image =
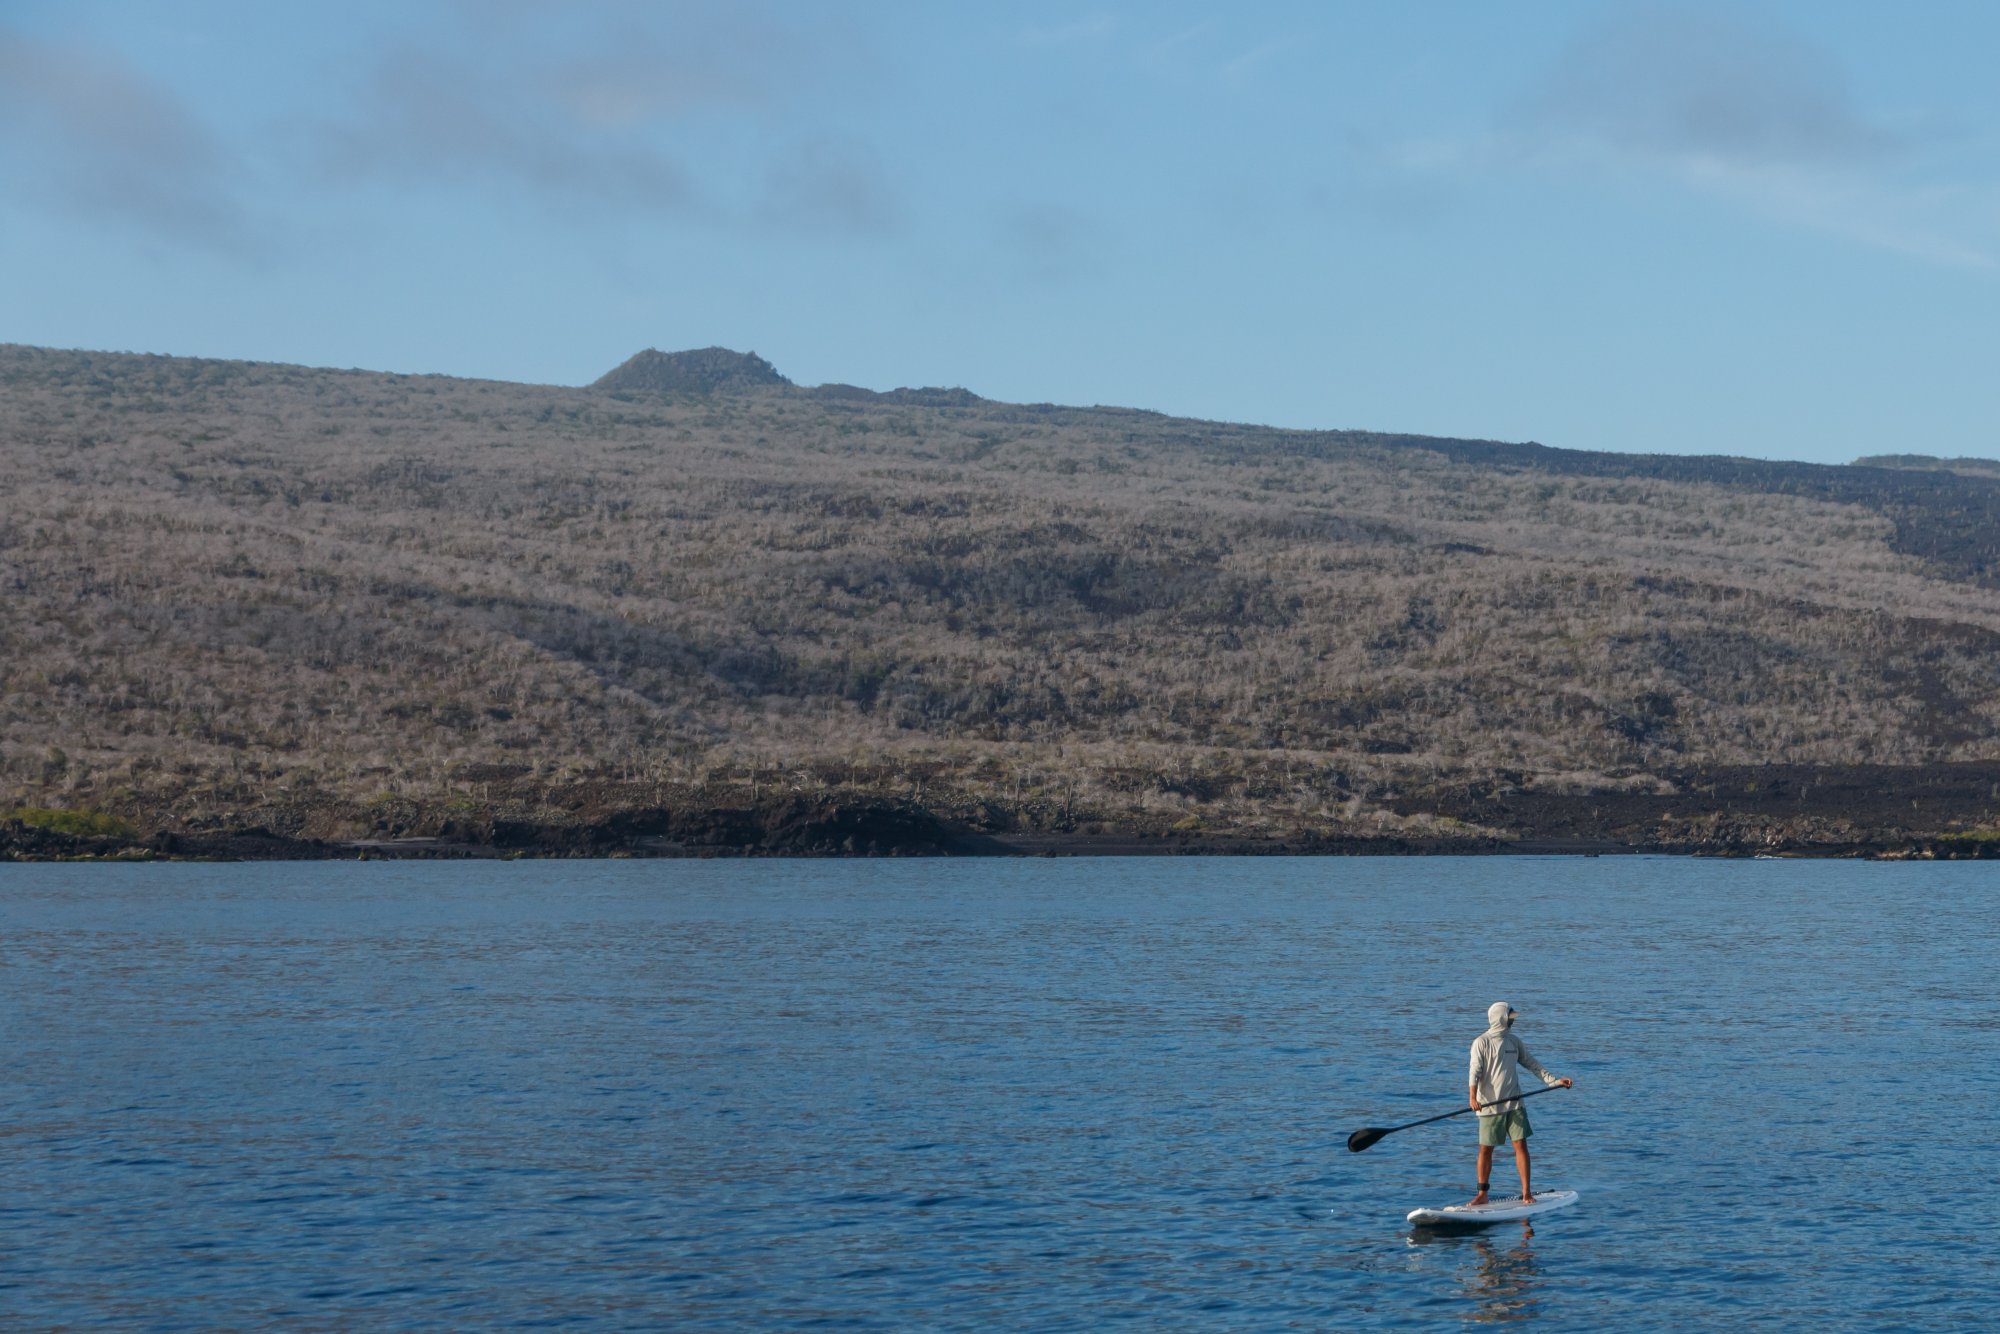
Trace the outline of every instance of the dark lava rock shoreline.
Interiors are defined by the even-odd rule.
[[[554,857],[1240,855],[1668,855],[1985,859],[2000,857],[2000,764],[1973,763],[1912,768],[1718,768],[1665,776],[1655,791],[1563,793],[1519,786],[1500,778],[1386,797],[1379,803],[1401,815],[1428,815],[1459,823],[1463,836],[1355,836],[1323,830],[1299,830],[1277,836],[1133,826],[1103,819],[1050,826],[990,810],[941,812],[912,800],[850,795],[775,794],[734,804],[643,805],[604,799],[548,818],[457,812],[432,824],[390,825],[361,838],[316,838],[258,823],[254,813],[199,830],[169,828],[130,836],[71,834],[0,818],[0,861],[93,860],[278,860]]]

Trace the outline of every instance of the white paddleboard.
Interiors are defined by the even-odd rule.
[[[1532,1218],[1576,1203],[1579,1195],[1571,1189],[1539,1192],[1531,1203],[1517,1198],[1490,1198],[1482,1205],[1454,1205],[1441,1208],[1418,1208],[1408,1213],[1407,1222],[1419,1226],[1481,1226]]]

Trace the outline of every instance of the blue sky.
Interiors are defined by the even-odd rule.
[[[756,349],[799,383],[959,385],[1003,400],[1122,404],[1234,420],[1537,440],[1568,447],[1844,461],[1869,452],[2000,455],[2000,79],[2000,7],[1984,3],[1490,4],[566,4],[513,0],[316,4],[0,0],[0,340],[582,384],[643,346]]]

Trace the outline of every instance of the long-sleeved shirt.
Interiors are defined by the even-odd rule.
[[[1537,1062],[1517,1036],[1505,1029],[1489,1029],[1471,1044],[1469,1086],[1475,1093],[1477,1102],[1498,1104],[1480,1109],[1478,1116],[1500,1115],[1518,1109],[1520,1093],[1517,1065],[1526,1067],[1550,1086],[1560,1083],[1560,1077],[1550,1073]]]

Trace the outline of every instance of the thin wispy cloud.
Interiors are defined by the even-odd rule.
[[[319,128],[320,159],[330,178],[343,184],[366,178],[506,195],[566,217],[752,221],[845,235],[883,230],[896,213],[895,190],[863,147],[820,132],[786,142],[791,100],[800,86],[820,76],[807,34],[768,26],[754,11],[698,6],[673,9],[662,27],[642,7],[583,12],[511,0],[496,7],[467,5],[468,16],[504,19],[498,31],[474,20],[460,43],[406,44],[378,59],[354,92],[349,111]],[[761,195],[697,170],[691,137],[716,133],[719,124],[741,137],[755,182],[763,156]]]
[[[579,125],[611,130],[641,125],[660,118],[707,107],[755,105],[765,95],[759,81],[725,65],[694,64],[662,59],[663,53],[642,47],[638,50],[619,50],[556,61],[529,71],[536,94],[564,110]]]
[[[169,90],[108,51],[40,40],[0,26],[0,167],[14,183],[7,193],[17,200],[50,200],[75,214],[132,228],[151,237],[234,255],[257,254],[264,245],[240,196],[243,162]]]
[[[1123,54],[1159,77],[1221,84],[1235,89],[1263,79],[1272,60],[1303,45],[1301,37],[1295,33],[1274,37],[1261,36],[1213,17],[1167,30],[1131,30],[1120,44]]]
[[[458,186],[473,185],[520,193],[551,206],[592,205],[656,212],[690,212],[698,195],[682,164],[637,136],[607,132],[555,98],[522,95],[523,80],[486,69],[463,66],[435,52],[404,50],[379,62],[360,94],[356,116],[321,130],[321,161],[337,181],[384,177]]]
[[[1016,33],[1016,41],[1023,46],[1062,47],[1097,41],[1113,34],[1119,27],[1117,19],[1110,14],[1099,13],[1084,16],[1063,24],[1029,26]]]
[[[1172,57],[1185,48],[1200,42],[1218,32],[1217,20],[1207,19],[1183,28],[1151,42],[1143,48],[1144,57],[1151,61],[1160,61]]]
[[[1006,207],[996,216],[996,236],[1003,253],[1018,276],[1039,285],[1061,285],[1088,277],[1102,266],[1107,242],[1101,226],[1079,209],[1053,203],[1039,203]]]
[[[1379,142],[1350,154],[1351,175],[1443,184],[1527,173],[1628,191],[1666,188],[1711,199],[1775,225],[1810,230],[1934,263],[1974,269],[1993,269],[2000,240],[2000,184],[1940,172],[1934,122],[1920,116],[1886,116],[1861,102],[1835,58],[1802,35],[1753,24],[1712,9],[1660,6],[1625,10],[1573,38],[1484,131]]]
[[[823,82],[823,63],[836,52],[817,42],[810,27],[773,21],[752,5],[680,5],[667,9],[627,5],[581,11],[569,6],[550,6],[540,31],[521,34],[519,42],[534,43],[541,32],[557,37],[552,54],[522,69],[537,93],[561,105],[582,122],[609,128],[635,126],[705,110],[757,111],[771,107],[804,82]],[[597,18],[578,22],[579,13]]]
[[[1631,10],[1578,36],[1507,113],[1482,153],[1545,170],[1612,176],[1648,176],[1731,203],[1771,221],[1820,231],[1934,262],[1977,268],[1993,267],[1990,208],[1978,207],[1979,197],[1993,198],[1991,185],[1945,185],[1926,178],[1924,122],[1883,117],[1860,104],[1837,61],[1802,36],[1745,23],[1718,12],[1683,7]]]
[[[1843,71],[1830,56],[1799,36],[1758,28],[1719,14],[1694,9],[1636,9],[1576,37],[1521,100],[1512,118],[1516,123],[1632,155],[1724,161],[1746,165],[1871,166],[1898,159],[1913,146],[1909,134],[1874,119],[1857,104]]]
[[[883,235],[896,229],[903,211],[879,164],[860,146],[828,138],[801,144],[772,164],[767,176],[763,215],[766,221],[800,230],[855,236]]]
[[[1252,77],[1260,66],[1292,45],[1290,39],[1277,39],[1262,43],[1223,62],[1220,73],[1225,82],[1241,83]]]

